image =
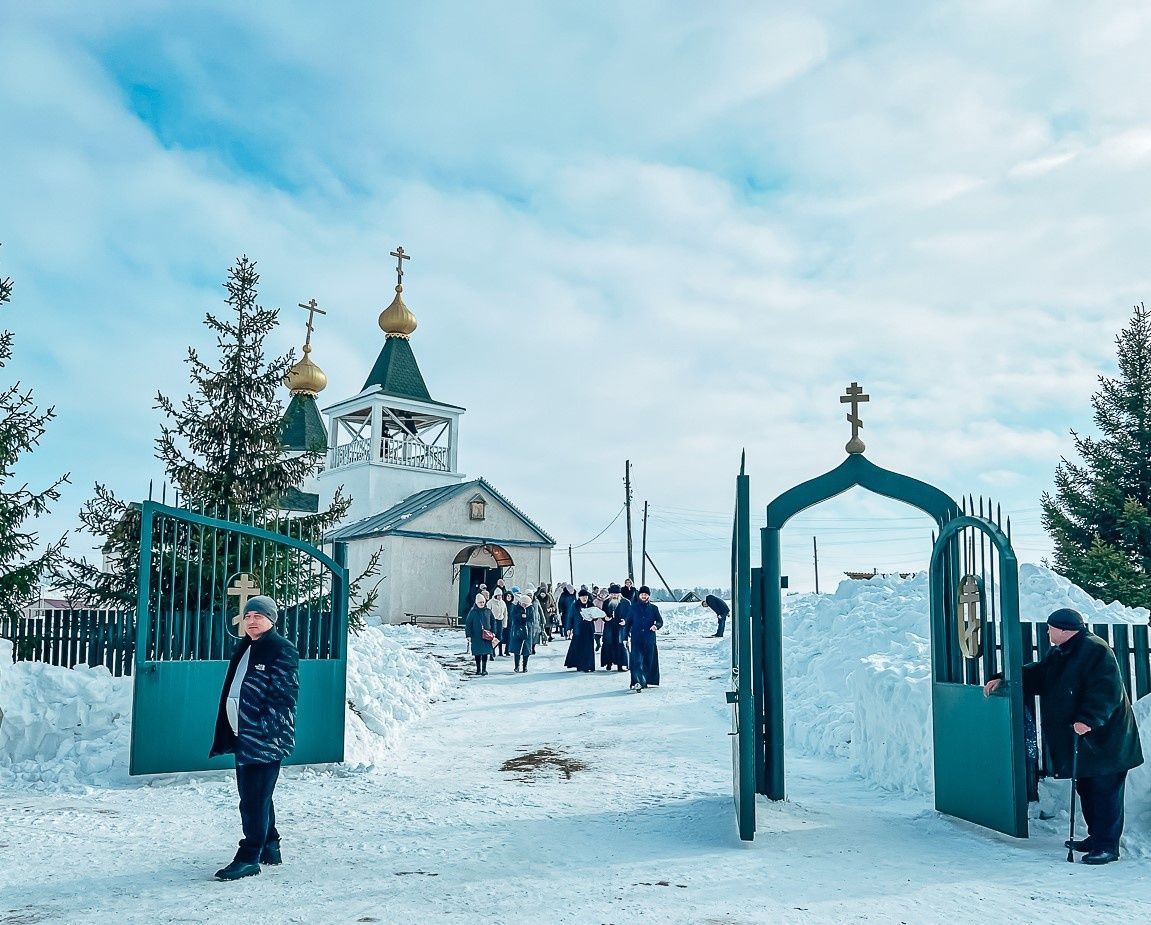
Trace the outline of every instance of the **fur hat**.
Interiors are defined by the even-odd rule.
[[[612,583],[609,587],[608,592],[613,594],[622,592],[621,586],[617,583]]]
[[[641,585],[638,591],[638,594],[648,594],[650,597],[650,588],[646,585]]]

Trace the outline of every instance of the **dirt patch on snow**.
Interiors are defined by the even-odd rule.
[[[519,780],[528,780],[532,774],[541,771],[556,770],[562,772],[566,780],[571,778],[573,773],[587,769],[587,765],[580,761],[550,748],[546,747],[506,760],[501,766],[501,771],[519,774]]]

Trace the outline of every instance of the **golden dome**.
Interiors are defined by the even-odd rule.
[[[324,390],[327,384],[326,374],[310,359],[311,345],[305,344],[303,348],[304,354],[303,358],[290,369],[284,378],[284,385],[294,394],[310,394],[315,395]]]
[[[419,325],[415,317],[402,300],[402,285],[396,285],[396,295],[392,302],[379,316],[379,326],[387,336],[409,337]]]

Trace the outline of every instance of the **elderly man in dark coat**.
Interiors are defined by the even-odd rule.
[[[631,604],[627,617],[625,633],[631,644],[631,688],[637,692],[659,684],[658,651],[656,633],[663,625],[663,619],[656,605],[650,601],[650,588],[645,585],[639,588],[636,601]]]
[[[231,658],[219,701],[214,740],[209,757],[234,753],[243,838],[232,863],[214,874],[219,880],[234,880],[261,873],[261,864],[281,864],[280,837],[276,824],[273,796],[282,761],[293,752],[295,715],[298,693],[298,653],[294,645],[274,630],[279,608],[270,597],[257,596],[248,600],[240,621],[244,635]]]
[[[617,671],[622,671],[628,668],[628,653],[624,640],[630,604],[623,596],[621,586],[613,583],[609,588],[609,596],[603,607],[605,615],[601,653],[601,666],[609,671],[615,665]]]
[[[1085,853],[1084,864],[1105,864],[1117,860],[1124,818],[1124,786],[1127,772],[1144,762],[1134,717],[1114,653],[1104,640],[1089,632],[1079,612],[1066,608],[1054,611],[1048,618],[1048,635],[1053,647],[1042,661],[1023,666],[1024,694],[1040,696],[1043,735],[1051,756],[1053,778],[1074,778],[1089,836],[1066,846]],[[989,695],[1001,685],[1001,675],[989,680],[984,690]],[[1073,773],[1073,755],[1075,736],[1079,743],[1077,764]]]

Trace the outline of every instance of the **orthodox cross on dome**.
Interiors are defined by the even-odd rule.
[[[395,251],[390,252],[390,255],[397,258],[397,291],[402,287],[403,267],[403,261],[411,259],[410,255],[406,254],[401,244]]]
[[[846,446],[848,454],[862,454],[865,449],[865,444],[859,436],[859,431],[863,426],[862,420],[859,416],[859,404],[869,402],[870,398],[868,394],[863,394],[863,389],[857,382],[853,382],[846,390],[846,394],[839,399],[841,403],[851,403],[851,412],[847,415],[847,419],[852,425],[852,436]]]
[[[234,625],[239,625],[243,617],[247,602],[253,597],[261,593],[260,587],[252,580],[252,576],[247,573],[241,573],[227,590],[227,596],[239,596],[239,612],[232,621]]]
[[[297,306],[309,312],[305,347],[310,348],[310,342],[312,334],[314,330],[314,314],[326,315],[326,311],[319,308],[316,300],[313,298],[306,303],[299,303]]]

